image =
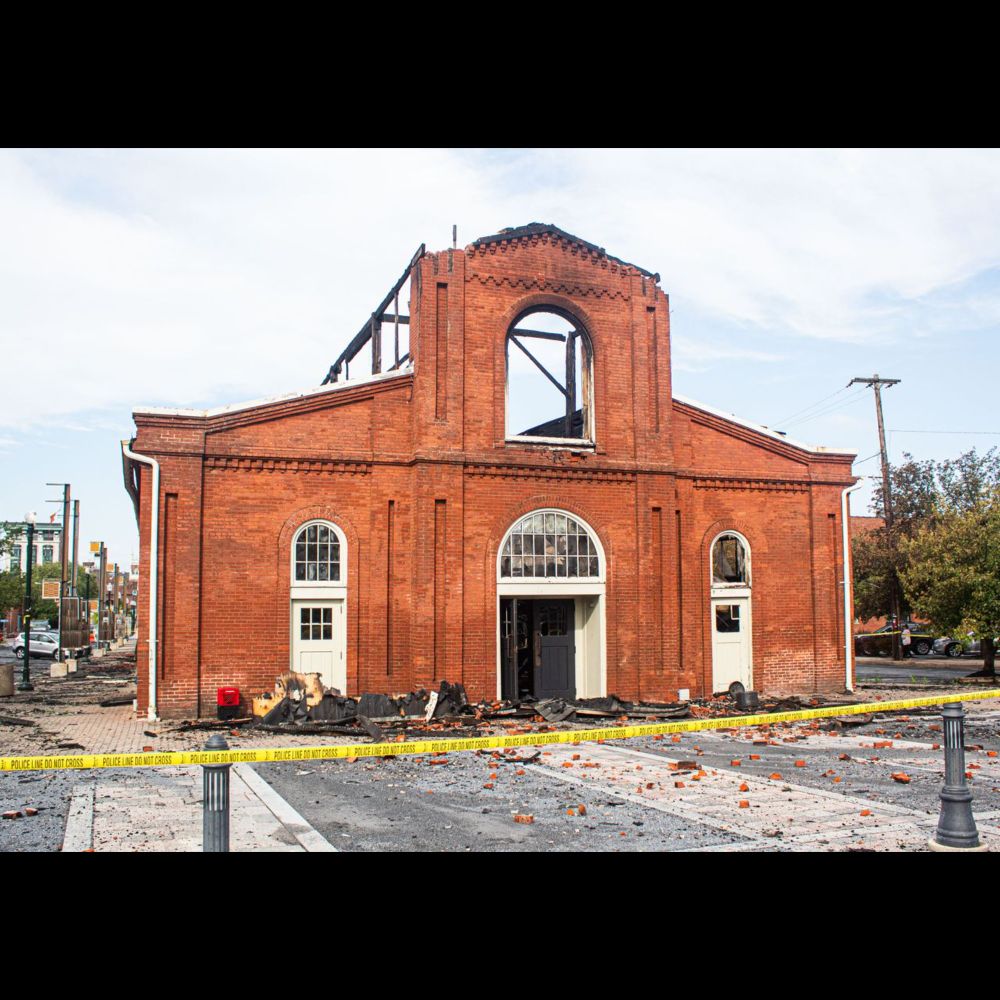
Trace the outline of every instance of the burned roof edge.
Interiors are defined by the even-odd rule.
[[[509,228],[494,234],[477,238],[470,246],[476,247],[485,246],[497,243],[513,241],[538,235],[548,234],[555,235],[620,265],[631,268],[659,283],[660,275],[608,254],[605,248],[593,244],[563,230],[553,224],[533,222],[524,226]]]
[[[810,445],[787,436],[766,426],[742,418],[714,407],[674,393],[673,401],[754,431],[762,435],[792,447],[815,455],[844,456],[855,457],[858,451],[844,448],[834,448],[818,445]]]
[[[307,389],[302,391],[294,391],[279,395],[206,409],[174,407],[140,406],[133,409],[133,415],[172,416],[199,418],[209,418],[321,395],[329,394],[412,375],[413,371],[412,365],[408,365],[402,369]]]

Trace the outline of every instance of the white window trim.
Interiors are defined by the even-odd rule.
[[[595,382],[595,366],[593,362],[593,340],[589,330],[581,322],[579,328],[586,337],[591,349],[589,388],[587,403],[587,411],[589,418],[589,437],[581,438],[543,437],[511,433],[509,388],[510,382],[510,357],[509,342],[511,333],[516,331],[516,325],[530,316],[548,312],[558,316],[558,312],[552,308],[540,307],[531,309],[517,318],[507,331],[504,344],[505,351],[504,366],[504,419],[505,443],[520,446],[525,445],[596,450],[597,430],[596,415],[594,403],[596,397]],[[578,321],[566,319],[571,323]],[[581,407],[583,402],[581,395]]]
[[[603,586],[606,581],[606,555],[597,533],[583,518],[567,510],[558,508],[540,508],[525,513],[516,518],[504,535],[498,548],[496,560],[496,578],[500,592],[526,594],[526,587],[535,592],[533,588],[540,588],[536,593],[543,594],[558,589],[568,594],[590,594],[603,592]],[[501,572],[501,563],[504,549],[515,528],[526,518],[534,515],[549,513],[566,515],[582,526],[587,532],[591,542],[595,545],[599,559],[599,577],[502,577]]]
[[[751,596],[753,583],[752,551],[749,542],[740,532],[732,529],[726,529],[718,533],[713,539],[709,548],[708,571],[711,598],[723,599],[728,596],[735,598]],[[732,536],[737,538],[744,547],[745,564],[749,583],[720,583],[714,581],[714,549],[718,541],[725,536]]]
[[[289,575],[292,599],[319,599],[338,596],[336,592],[345,592],[348,584],[348,548],[345,533],[334,523],[324,519],[312,519],[299,526],[292,538],[289,548]],[[335,581],[297,581],[295,577],[295,550],[297,540],[302,532],[312,525],[326,526],[335,534],[339,543],[340,565],[340,579]]]

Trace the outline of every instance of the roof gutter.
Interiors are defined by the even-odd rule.
[[[154,458],[141,455],[131,450],[129,441],[121,440],[122,456],[133,461],[148,465],[152,468],[151,520],[148,585],[149,597],[149,626],[148,647],[149,655],[148,678],[148,721],[158,720],[157,705],[157,662],[158,546],[160,466]]]
[[[843,490],[842,495],[842,525],[843,553],[842,562],[844,574],[843,586],[844,590],[844,618],[845,688],[847,692],[853,692],[853,656],[854,652],[853,635],[853,609],[852,605],[853,583],[849,530],[849,495],[864,486],[864,476],[856,484]]]

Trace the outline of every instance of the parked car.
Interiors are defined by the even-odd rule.
[[[59,648],[59,639],[57,633],[45,631],[37,632],[33,630],[31,634],[30,652],[32,657],[50,657],[55,659]],[[23,659],[25,646],[25,633],[22,632],[14,641],[13,651],[16,658]]]
[[[896,629],[890,623],[873,632],[855,635],[855,655],[871,656],[892,655],[893,637],[901,633],[901,629]],[[917,655],[927,655],[933,647],[934,637],[924,624],[913,622],[907,622],[903,625],[911,631],[911,652]]]
[[[943,637],[936,640],[933,646],[934,652],[955,658],[967,655],[979,657],[983,655],[981,641],[970,637],[963,640],[950,637]],[[999,648],[1000,639],[994,639],[995,648]]]

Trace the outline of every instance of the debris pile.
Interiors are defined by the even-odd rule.
[[[626,701],[614,695],[598,698],[470,702],[462,684],[442,681],[437,691],[418,690],[399,695],[368,693],[355,697],[344,696],[337,689],[325,689],[318,674],[287,673],[277,679],[273,695],[260,695],[253,699],[256,728],[265,731],[282,731],[354,733],[360,728],[376,739],[384,738],[383,727],[438,731],[446,728],[478,730],[486,726],[575,722],[590,726],[591,720],[606,719],[622,722],[633,720],[647,721],[687,717],[692,713],[688,703],[651,703]]]

